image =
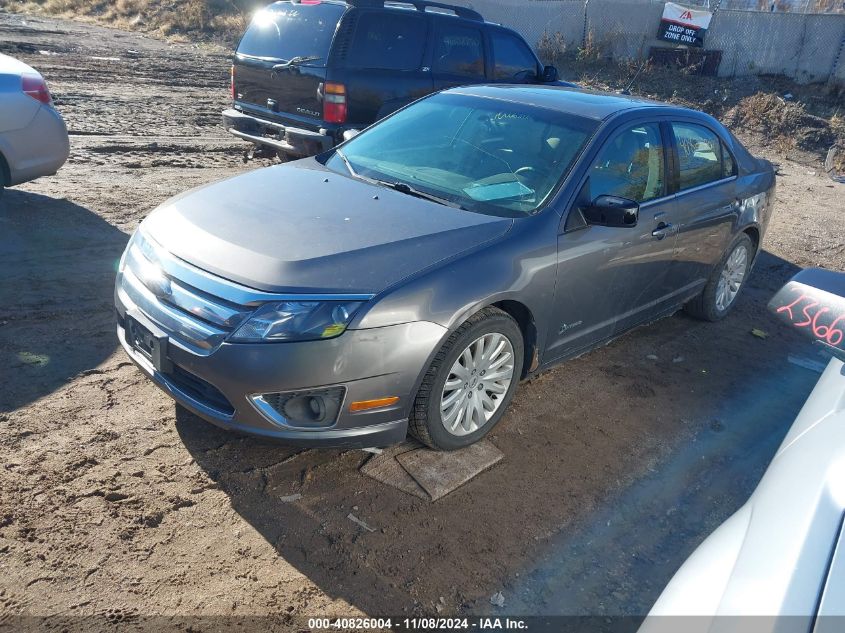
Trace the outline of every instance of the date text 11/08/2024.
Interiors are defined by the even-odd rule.
[[[448,618],[419,618],[312,618],[308,620],[308,628],[315,631],[322,630],[352,630],[419,631],[474,630],[481,631],[510,630],[519,631],[528,631],[528,624],[524,619],[504,617]]]

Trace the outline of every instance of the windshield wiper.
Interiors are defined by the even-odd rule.
[[[323,58],[319,56],[296,56],[283,63],[277,64],[272,67],[273,70],[279,70],[289,68],[303,63],[318,60]]]
[[[428,200],[446,206],[463,210],[467,210],[466,208],[448,198],[442,197],[419,190],[406,183],[380,180],[375,180],[380,184],[387,187],[404,194]]]
[[[466,208],[449,199],[424,192],[417,189],[403,182],[382,180],[368,177],[358,174],[341,149],[335,149],[335,154],[340,157],[351,176],[369,183],[389,188],[404,194],[428,200],[446,206],[463,210],[467,210]]]
[[[352,166],[350,162],[343,152],[339,149],[335,149],[336,155],[340,157],[349,172],[353,177],[358,178],[364,180],[370,180],[364,178],[358,174]]]

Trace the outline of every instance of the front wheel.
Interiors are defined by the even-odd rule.
[[[431,363],[415,400],[409,423],[410,432],[429,447],[440,450],[454,450],[470,445],[485,436],[500,420],[511,400],[522,372],[524,349],[522,334],[517,324],[507,313],[492,307],[479,311],[457,329],[449,338]]]
[[[725,317],[735,305],[737,298],[749,275],[754,255],[754,245],[747,234],[742,233],[733,241],[723,257],[715,268],[701,294],[688,303],[684,308],[688,313],[697,318],[709,321],[718,321]]]

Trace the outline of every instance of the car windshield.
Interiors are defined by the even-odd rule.
[[[449,93],[436,95],[399,112],[343,145],[340,153],[335,152],[325,164],[337,172],[380,181],[407,193],[435,196],[455,206],[490,214],[516,217],[537,211],[569,170],[581,150],[598,125],[596,121],[543,108],[486,98]]]

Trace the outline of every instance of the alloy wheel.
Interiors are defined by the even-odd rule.
[[[511,342],[505,335],[493,332],[482,335],[466,347],[454,362],[446,379],[441,397],[440,410],[442,424],[449,433],[458,436],[468,435],[483,427],[499,409],[514,377],[514,351]]]
[[[737,296],[747,274],[748,252],[745,244],[739,244],[730,254],[721,272],[716,291],[716,308],[722,312],[726,311],[733,303]]]

